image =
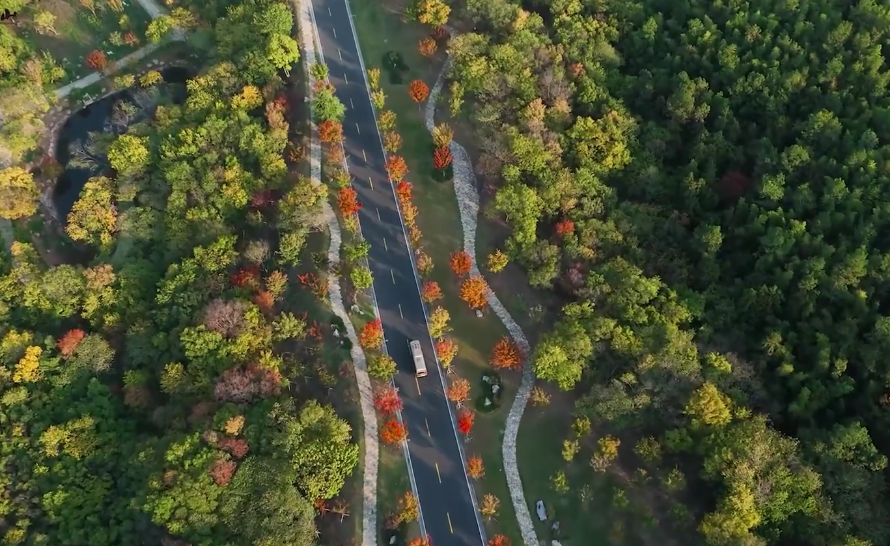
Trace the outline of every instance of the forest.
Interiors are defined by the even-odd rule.
[[[884,56],[890,34],[890,8],[872,0],[848,2],[736,0],[692,1],[467,0],[462,12],[473,27],[450,41],[449,98],[451,108],[471,118],[481,151],[474,167],[495,192],[492,209],[509,223],[508,255],[526,269],[532,285],[558,293],[564,301],[559,319],[539,340],[530,358],[538,377],[575,394],[575,421],[636,439],[620,456],[665,477],[660,493],[671,499],[673,519],[713,546],[804,544],[820,546],[876,546],[890,543],[887,483],[890,330],[890,213],[887,170],[890,157],[890,77]],[[596,468],[618,456],[618,442],[601,441],[591,464]],[[571,461],[579,446],[569,437],[564,454]]]
[[[66,233],[86,251],[87,260],[47,267],[31,243],[16,242],[0,263],[0,542],[6,545],[232,545],[305,546],[316,543],[316,502],[336,497],[359,461],[354,430],[307,377],[325,349],[316,343],[331,320],[296,296],[295,268],[309,261],[306,242],[320,231],[325,194],[284,160],[292,118],[282,78],[298,59],[290,6],[270,0],[248,0],[233,6],[196,2],[193,8],[214,30],[212,62],[188,83],[184,102],[160,97],[123,134],[102,141],[95,152],[109,163],[88,181],[68,219]],[[25,168],[0,169],[2,215],[11,218],[27,217],[36,210],[36,189]]]

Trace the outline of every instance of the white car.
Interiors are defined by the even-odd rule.
[[[410,340],[409,345],[413,358],[415,369],[415,373],[416,377],[421,378],[427,376],[427,369],[421,347],[420,342],[416,340]]]

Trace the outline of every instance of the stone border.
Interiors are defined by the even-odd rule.
[[[507,482],[524,543],[528,546],[539,544],[523,489],[516,458],[516,443],[521,419],[528,402],[535,377],[527,356],[523,364],[521,384],[507,416],[502,451]],[[476,233],[479,210],[479,199],[476,187],[476,177],[467,151],[458,143],[452,140],[450,147],[453,156],[454,190],[459,209],[464,241],[464,249],[471,256],[471,275],[481,275],[476,258]],[[530,355],[530,347],[525,335],[492,290],[488,297],[488,303],[525,355]],[[436,104],[444,83],[446,74],[451,65],[450,56],[438,76],[427,100],[424,119],[426,127],[431,133],[435,124]],[[448,26],[449,33],[454,36],[456,31]]]
[[[334,273],[340,261],[340,250],[342,235],[337,218],[329,202],[325,200],[323,204],[323,212],[329,228],[330,244],[328,251],[328,292],[333,312],[343,321],[352,346],[350,351],[360,396],[360,403],[363,421],[363,436],[365,444],[364,469],[362,493],[362,546],[377,546],[377,487],[379,460],[378,425],[373,402],[373,389],[367,370],[366,358],[362,350],[353,324],[344,305],[338,276]],[[310,0],[295,0],[301,48],[301,57],[306,77],[308,101],[310,105],[314,86],[314,80],[310,72],[311,62],[317,60],[313,18],[311,11]],[[317,127],[310,114],[309,121],[311,129],[310,150],[310,174],[313,185],[321,185],[321,150]]]

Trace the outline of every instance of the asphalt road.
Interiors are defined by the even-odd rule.
[[[345,0],[312,0],[318,36],[331,83],[335,86],[337,96],[347,108],[343,125],[348,166],[362,206],[358,216],[364,237],[370,244],[369,263],[374,279],[374,288],[389,352],[399,366],[395,381],[404,403],[403,415],[409,432],[408,446],[426,529],[434,546],[482,545],[481,522],[473,505],[442,380],[428,332],[416,279],[394,193],[384,168],[385,160],[363,74]],[[413,362],[408,345],[409,339],[420,340],[428,369],[428,377],[415,380]],[[390,102],[401,98],[389,97]]]

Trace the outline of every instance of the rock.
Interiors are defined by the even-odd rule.
[[[482,318],[483,316],[483,314],[481,310],[477,309],[475,312],[475,313],[478,318]]]
[[[490,406],[492,404],[491,400],[486,397],[484,400],[484,404],[482,404],[486,407]]]
[[[536,513],[540,521],[546,521],[547,517],[544,503],[541,499],[536,502]]]
[[[500,385],[496,384],[495,383],[492,387],[492,392],[493,394],[497,394],[498,393],[500,389]]]

